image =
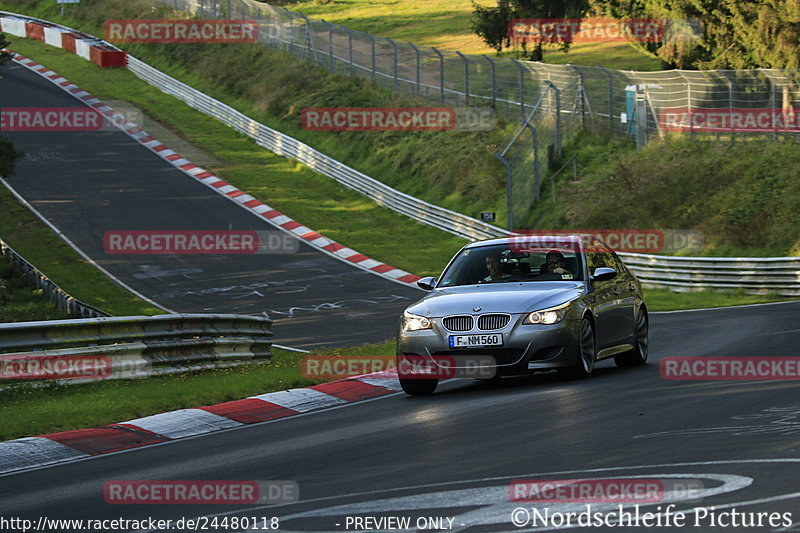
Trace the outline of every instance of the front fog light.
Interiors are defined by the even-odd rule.
[[[403,325],[402,327],[403,331],[417,331],[431,328],[431,321],[426,317],[420,316],[405,312],[403,316]]]

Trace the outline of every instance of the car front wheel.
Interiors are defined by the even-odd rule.
[[[571,367],[559,370],[561,374],[569,378],[578,379],[589,377],[592,373],[596,357],[596,350],[595,337],[592,324],[588,318],[584,318],[581,323],[579,341],[579,353],[575,364]]]

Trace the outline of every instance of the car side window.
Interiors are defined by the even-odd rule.
[[[624,275],[628,273],[628,269],[627,268],[617,254],[612,250],[611,253],[611,257],[615,265],[613,268],[615,268],[619,274]]]
[[[589,267],[589,276],[593,275],[595,270],[599,268],[609,267],[614,268],[613,262],[610,264],[608,251],[603,245],[597,241],[591,241],[587,253],[587,263]]]

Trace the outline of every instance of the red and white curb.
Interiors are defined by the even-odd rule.
[[[396,373],[387,371],[328,382],[310,387],[269,393],[209,406],[177,410],[99,427],[67,431],[0,442],[0,474],[75,460],[169,441],[296,415],[392,394],[401,390]]]
[[[302,240],[313,247],[332,257],[405,286],[413,286],[420,277],[371,258],[328,238],[296,221],[249,195],[195,164],[170,149],[133,123],[127,121],[126,117],[58,74],[28,58],[15,53],[14,61],[41,76],[74,97],[101,113],[120,130],[187,175],[199,181],[271,225]]]

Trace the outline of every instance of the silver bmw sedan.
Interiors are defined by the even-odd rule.
[[[431,277],[418,280],[418,285],[431,293],[406,309],[401,317],[397,340],[397,370],[403,390],[410,395],[432,395],[441,379],[460,377],[490,379],[553,369],[573,378],[589,377],[597,360],[613,357],[618,366],[644,365],[648,355],[648,315],[640,283],[614,252],[599,238],[586,235],[531,236],[523,235],[475,242],[467,245],[453,257],[438,280]]]

